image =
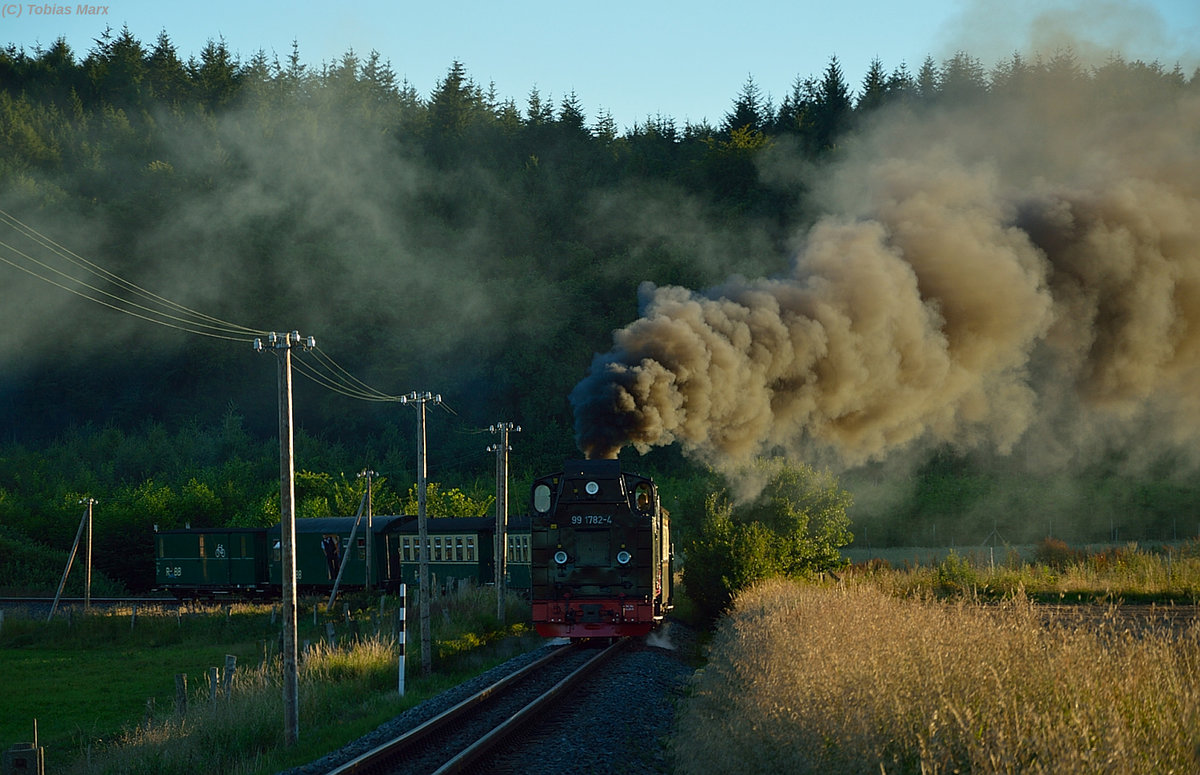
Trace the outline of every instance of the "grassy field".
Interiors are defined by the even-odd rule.
[[[293,747],[283,746],[283,713],[278,652],[279,624],[272,621],[272,609],[261,605],[220,606],[179,615],[172,610],[141,609],[134,625],[131,609],[58,617],[52,623],[8,614],[0,631],[0,669],[4,677],[4,711],[0,716],[0,746],[32,741],[33,719],[37,720],[40,744],[45,747],[48,773],[265,773],[311,761],[367,732],[398,713],[488,667],[542,642],[523,623],[501,628],[496,621],[494,592],[471,590],[438,602],[432,621],[434,675],[421,677],[416,616],[408,621],[409,658],[405,697],[397,693],[398,650],[392,632],[394,619],[387,606],[380,617],[376,597],[367,608],[354,608],[348,620],[342,608],[331,615],[319,604],[315,624],[311,607],[301,609],[299,639],[310,643],[300,662],[300,743]],[[223,668],[227,654],[238,659],[230,699],[212,701],[207,679],[209,667]],[[177,716],[175,675],[187,674],[188,710],[185,717]],[[518,623],[528,621],[527,604],[512,600],[506,619]],[[335,625],[336,647],[325,643],[327,621]]]
[[[1018,547],[916,548],[848,553],[850,575],[869,578],[896,594],[927,593],[995,600],[1009,599],[1019,594],[1043,602],[1132,602],[1172,604],[1200,604],[1200,543],[1195,540],[1143,547],[1132,543],[1073,547],[1051,538],[1038,544]]]
[[[881,575],[822,586],[788,581],[766,582],[741,595],[714,635],[706,668],[696,674],[679,714],[674,748],[678,772],[687,775],[734,772],[843,773],[1010,773],[1196,773],[1200,768],[1200,627],[1133,629],[1115,617],[1081,623],[1066,617],[1055,620],[1020,593],[1004,603],[985,605],[965,595],[944,599],[925,592],[897,594],[897,584],[880,584]]]

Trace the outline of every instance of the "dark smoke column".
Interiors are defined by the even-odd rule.
[[[587,459],[615,458],[621,448],[630,442],[629,427],[636,412],[624,383],[629,383],[630,368],[616,360],[610,355],[595,355],[589,375],[571,391],[570,400],[574,408],[576,439],[578,446]]]
[[[613,456],[626,443],[646,452],[650,447],[678,443],[685,454],[716,466],[736,465],[768,450],[829,457],[846,465],[862,464],[922,439],[1008,446],[1027,428],[1033,400],[1024,369],[1031,348],[1046,329],[1051,304],[1043,280],[1044,263],[1022,232],[1014,232],[973,199],[957,194],[935,208],[919,200],[927,224],[912,234],[917,218],[899,212],[896,227],[879,220],[825,219],[812,229],[789,274],[775,278],[737,279],[702,292],[644,283],[640,290],[642,317],[614,333],[612,350],[595,358],[589,374],[572,392],[578,446],[589,456]]]
[[[669,394],[669,390],[655,389],[655,377],[667,384],[672,381],[670,373],[654,360],[647,358],[640,363],[630,364],[622,361],[628,354],[620,351],[594,357],[590,374],[571,391],[570,398],[574,409],[577,444],[587,459],[616,458],[621,447],[633,443],[641,448],[667,443],[674,438],[668,435],[664,441],[660,411],[647,397],[654,392]]]
[[[690,453],[706,457],[741,457],[759,450],[771,425],[775,353],[789,353],[788,331],[779,318],[777,305],[750,303],[729,297],[734,289],[717,289],[711,297],[677,287],[657,287],[645,282],[640,290],[643,317],[614,333],[614,349],[594,358],[589,375],[572,390],[577,444],[591,458],[615,457],[622,446],[633,445],[641,451],[678,442]]]

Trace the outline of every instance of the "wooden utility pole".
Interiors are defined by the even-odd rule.
[[[87,501],[87,507],[81,519],[74,542],[69,554],[66,565],[51,608],[47,618],[48,622],[52,620],[61,599],[80,541],[86,528],[89,532],[89,548],[88,553],[90,566],[90,525],[92,506],[96,501],[90,497]]]
[[[507,539],[507,510],[508,452],[512,450],[508,442],[509,433],[522,431],[520,427],[510,422],[501,422],[490,427],[491,433],[501,433],[500,443],[489,446],[487,450],[496,452],[496,523],[494,533],[494,573],[497,598],[497,617],[500,624],[505,624]]]
[[[285,745],[292,746],[298,742],[299,707],[298,688],[298,649],[297,642],[298,620],[296,581],[293,415],[291,361],[291,349],[298,346],[307,349],[315,348],[315,340],[312,336],[302,339],[298,330],[281,336],[273,332],[268,335],[267,346],[274,351],[278,362],[280,460],[281,506],[281,572],[283,623],[283,690]],[[254,346],[258,352],[265,348],[261,339],[255,339]]]
[[[85,584],[84,611],[90,611],[92,568],[93,522],[93,507],[96,502],[94,498],[88,497],[84,502],[86,506],[86,522],[87,526],[86,533],[85,572]]]
[[[402,404],[414,403],[417,407],[419,419],[418,424],[417,447],[418,549],[419,567],[419,616],[421,631],[421,659],[423,675],[429,675],[431,671],[431,649],[430,614],[431,602],[428,529],[426,509],[427,491],[426,414],[426,403],[442,404],[441,395],[434,395],[428,392],[421,393],[413,392],[400,398]]]
[[[371,575],[373,559],[372,495],[371,490],[373,477],[377,475],[373,470],[366,469],[358,474],[358,478],[366,477],[366,504],[367,528],[365,545],[366,549],[365,557],[364,580],[365,588],[370,589],[373,580]],[[381,569],[381,575],[385,571]]]

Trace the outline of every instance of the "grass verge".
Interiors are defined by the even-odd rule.
[[[432,675],[422,676],[415,608],[408,617],[408,659],[405,697],[397,694],[398,651],[390,613],[380,614],[376,602],[342,598],[347,607],[330,614],[321,603],[301,610],[299,639],[309,643],[300,664],[300,742],[290,747],[283,744],[282,684],[278,656],[279,625],[270,606],[240,605],[199,609],[182,614],[169,610],[109,611],[45,621],[9,616],[0,632],[0,668],[8,678],[6,711],[0,718],[0,744],[31,741],[33,718],[38,720],[39,743],[46,747],[47,771],[69,773],[270,773],[313,760],[368,732],[398,713],[542,641],[528,627],[528,605],[510,599],[504,628],[496,621],[494,592],[475,589],[437,600],[431,617]],[[238,659],[228,700],[219,687],[215,701],[207,679],[210,666],[223,667],[227,653]],[[176,713],[175,675],[187,674],[187,713]],[[334,643],[327,641],[329,624],[334,625]]]

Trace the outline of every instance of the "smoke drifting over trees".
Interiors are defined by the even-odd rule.
[[[918,111],[901,102],[874,115],[869,127],[844,139],[816,194],[825,215],[803,234],[788,274],[753,280],[735,278],[705,291],[643,284],[641,318],[615,332],[613,350],[596,357],[590,373],[572,392],[579,444],[592,455],[612,455],[625,443],[644,449],[678,442],[690,454],[721,467],[779,449],[847,467],[880,460],[899,450],[938,445],[1015,452],[1037,467],[1070,465],[1114,445],[1142,448],[1195,442],[1200,432],[1195,384],[1200,371],[1200,99],[1194,88],[1138,90],[1137,81],[1113,64],[1087,78],[1033,78],[1016,90],[1000,79],[988,93]],[[790,167],[786,151],[760,157],[763,177],[786,181]]]
[[[124,279],[203,313],[257,329],[300,329],[353,376],[389,394],[436,389],[457,412],[430,424],[431,469],[450,485],[491,470],[476,430],[502,419],[522,423],[518,465],[543,472],[573,453],[572,422],[591,454],[670,445],[725,470],[760,452],[786,451],[814,465],[872,470],[871,460],[908,465],[903,483],[942,477],[945,492],[976,494],[956,515],[994,496],[985,485],[964,489],[954,452],[998,453],[1035,471],[1122,457],[1089,481],[1162,448],[1188,454],[1197,432],[1189,384],[1197,359],[1197,76],[1143,62],[1011,57],[990,70],[966,53],[915,68],[877,62],[860,86],[847,84],[836,59],[775,101],[749,80],[718,127],[657,118],[619,131],[609,115],[586,116],[586,96],[530,94],[522,105],[479,86],[456,61],[429,95],[419,95],[375,53],[309,69],[299,59],[239,61],[218,42],[193,57],[175,51],[166,33],[150,47],[121,31],[79,59],[61,42],[33,52],[0,49],[0,208]],[[251,439],[274,438],[275,372],[243,342],[201,339],[87,302],[6,264],[0,319],[0,402],[7,410],[6,440],[19,446],[117,428],[161,438],[165,429],[194,428],[199,452],[168,477],[160,453],[89,463],[108,478],[96,492],[157,476],[180,493],[200,465],[197,481],[222,495],[225,514],[264,501],[219,470],[236,449],[221,428],[236,416]],[[367,405],[303,379],[297,381],[297,425],[355,460],[338,471],[387,457],[398,486],[410,466],[412,417],[389,406]],[[38,493],[21,484],[48,478],[0,469],[0,514],[62,524],[68,545],[78,514],[47,515],[45,503],[74,504],[79,483],[60,476]],[[16,250],[63,269],[54,256],[7,233],[0,259],[43,273]],[[703,476],[670,452],[644,462],[670,476]],[[886,540],[906,540],[927,510],[916,500]],[[1128,503],[1145,501],[1130,483]]]

